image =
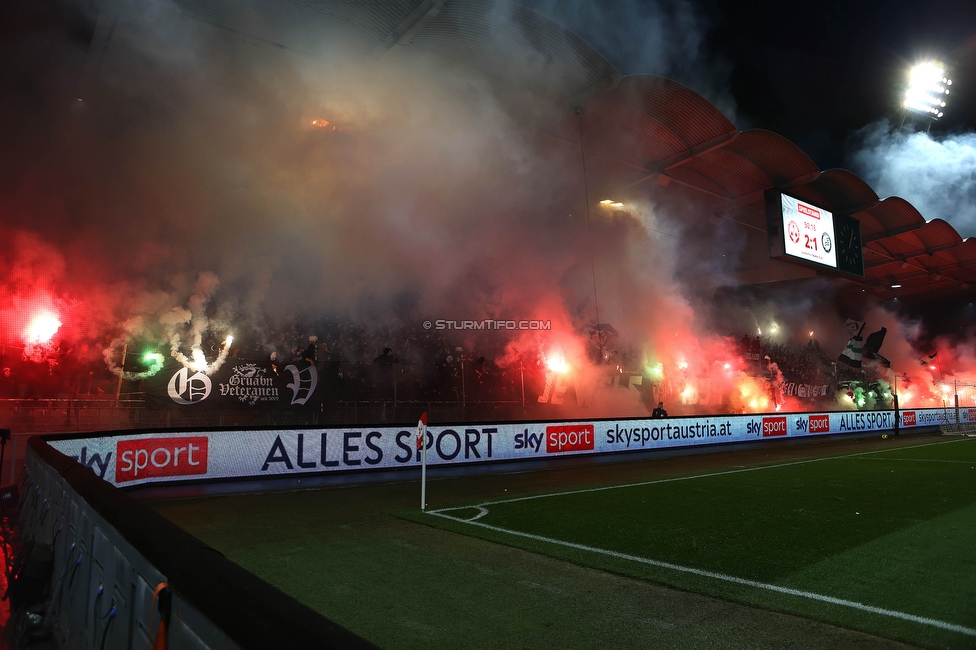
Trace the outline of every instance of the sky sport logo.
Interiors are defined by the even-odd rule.
[[[819,416],[810,416],[809,421],[809,433],[821,433],[830,431],[830,420],[829,415],[821,415]]]
[[[119,440],[116,452],[116,484],[141,479],[206,474],[208,463],[208,437],[178,437],[176,438],[154,438],[134,440]]]
[[[902,426],[916,426],[917,422],[916,415],[916,411],[906,411],[902,413]]]
[[[582,425],[546,426],[546,443],[547,453],[560,453],[590,450],[594,450],[595,438],[593,424]]]
[[[783,436],[787,435],[787,421],[785,416],[781,416],[779,417],[764,417],[762,420],[762,436],[766,437]]]

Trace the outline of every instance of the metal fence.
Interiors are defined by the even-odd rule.
[[[43,615],[29,625],[50,636],[55,646],[69,650],[126,650],[158,647],[161,613],[168,614],[168,647],[196,650],[250,648],[302,648],[329,647],[365,650],[375,647],[251,574],[128,495],[101,480],[84,467],[59,453],[38,437],[29,443],[22,489],[21,532],[24,541],[44,545],[54,554],[46,597],[32,608]],[[23,611],[16,611],[16,621],[30,621]]]
[[[0,428],[7,428],[18,434],[104,431],[134,428],[162,428],[244,426],[290,426],[340,424],[346,425],[406,423],[417,419],[425,410],[433,420],[445,422],[530,419],[549,417],[553,411],[551,406],[523,405],[513,401],[470,402],[465,405],[454,402],[424,401],[377,401],[339,402],[312,412],[290,411],[198,408],[181,410],[150,408],[140,399],[85,399],[52,398],[48,399],[0,399]]]

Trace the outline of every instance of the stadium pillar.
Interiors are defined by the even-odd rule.
[[[894,413],[893,434],[898,436],[899,432],[900,424],[899,401],[897,393],[896,392],[893,396]]]
[[[461,382],[461,389],[462,415],[466,407],[465,380],[465,374],[464,353],[461,347],[457,347],[456,351],[460,360]]]
[[[954,394],[955,416],[955,423],[958,424],[961,422],[960,415],[961,417],[957,380],[954,379]]]
[[[121,360],[120,371],[115,399],[115,407],[118,408],[122,383],[123,379],[122,374],[125,370],[124,368],[126,359],[127,349],[127,342],[123,344],[123,348]]]
[[[0,429],[0,487],[3,483],[2,479],[3,469],[3,464],[5,447],[7,442],[11,436],[11,430],[7,428],[5,429]]]
[[[524,377],[524,373],[523,362],[520,356],[519,362],[520,364],[520,372],[521,394],[521,405],[524,409],[525,405],[525,400]]]

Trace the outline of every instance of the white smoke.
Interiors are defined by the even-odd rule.
[[[219,369],[229,354],[232,337],[229,335],[212,364],[207,359],[202,348],[203,336],[211,326],[206,309],[219,285],[219,280],[216,275],[210,272],[205,272],[200,274],[196,284],[194,294],[188,299],[189,309],[176,307],[160,318],[160,322],[168,331],[171,348],[171,356],[184,366],[208,375]],[[182,351],[183,337],[185,333],[189,334],[190,357]]]
[[[851,157],[852,169],[875,188],[880,196],[896,195],[906,199],[916,207],[927,220],[940,218],[951,224],[963,238],[976,236],[976,133],[965,133],[934,136],[924,132],[909,133],[894,129],[886,120],[865,127],[855,135],[857,150]]]
[[[663,76],[676,80],[702,95],[734,122],[736,113],[736,103],[729,90],[729,79],[732,69],[731,63],[708,47],[707,37],[714,24],[698,3],[682,0],[603,0],[596,2],[581,0],[521,0],[520,3],[544,14],[582,37],[609,60],[623,74],[649,74]]]

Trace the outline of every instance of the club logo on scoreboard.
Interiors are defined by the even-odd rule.
[[[830,254],[832,247],[832,242],[830,237],[828,233],[824,232],[821,238],[821,242],[823,251]]]
[[[788,225],[788,232],[790,240],[795,244],[799,243],[800,239],[800,232],[799,227],[795,221],[790,221]]]

